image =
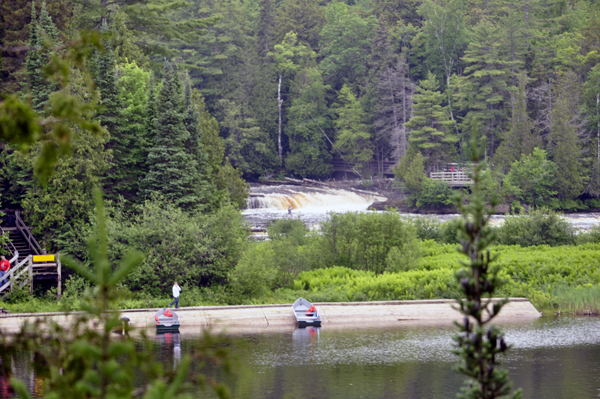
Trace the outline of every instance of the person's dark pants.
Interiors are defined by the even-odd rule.
[[[176,297],[173,302],[170,303],[169,307],[171,307],[174,303],[175,305],[175,307],[178,308],[179,301],[179,297]]]

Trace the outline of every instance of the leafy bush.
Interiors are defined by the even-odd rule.
[[[411,267],[418,258],[418,249],[419,243],[416,236],[416,230],[411,222],[403,218],[396,212],[387,211],[379,213],[361,213],[357,212],[341,214],[330,213],[328,220],[321,225],[322,234],[318,241],[321,258],[321,265],[325,267],[339,265],[355,269],[372,271],[378,273],[395,270],[404,270]],[[387,256],[394,247],[396,248],[391,256]]]
[[[453,203],[453,199],[454,193],[447,183],[437,180],[433,180],[428,178],[424,178],[421,190],[411,195],[416,207],[422,209],[442,208],[451,206]]]
[[[421,240],[431,240],[440,241],[441,226],[442,222],[438,219],[434,217],[424,216],[426,217],[415,217],[411,219],[411,222],[415,228],[416,232],[417,238]]]
[[[434,217],[416,217],[410,220],[416,230],[417,237],[421,240],[435,240],[435,242],[452,244],[459,243],[457,232],[457,225],[461,221],[456,218],[443,222]]]
[[[132,272],[124,282],[130,290],[145,291],[152,295],[168,292],[174,280],[187,287],[198,286],[208,286],[225,281],[228,273],[235,267],[247,243],[247,235],[243,218],[237,210],[229,206],[222,208],[211,214],[189,214],[171,204],[158,201],[148,201],[136,209],[136,214],[132,215],[127,214],[120,208],[113,209],[113,217],[108,220],[109,251],[112,259],[122,258],[130,249],[137,249],[146,255],[142,265]]]
[[[519,245],[523,246],[546,245],[554,246],[563,245],[571,245],[576,243],[576,235],[574,227],[557,213],[548,209],[543,208],[532,211],[527,215],[506,217],[502,226],[497,229],[497,243],[505,245]]]
[[[546,151],[535,148],[532,155],[524,155],[521,160],[513,162],[509,173],[505,176],[503,189],[507,195],[531,205],[539,205],[558,193],[553,190],[556,179],[557,167],[554,162],[547,160],[546,155]]]
[[[241,300],[244,297],[257,297],[262,296],[274,288],[274,283],[277,277],[278,271],[274,251],[269,243],[257,243],[249,246],[234,269],[229,274],[228,278],[231,289],[235,297]]]
[[[308,231],[308,229],[304,223],[299,219],[278,219],[269,225],[267,231],[270,239],[276,241],[280,241],[287,238],[297,245],[304,245]]]

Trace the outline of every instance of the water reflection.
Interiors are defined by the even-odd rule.
[[[369,398],[455,398],[464,379],[451,371],[451,367],[458,359],[451,353],[454,328],[450,325],[406,323],[395,328],[349,328],[341,329],[311,327],[280,332],[232,334],[231,350],[240,362],[235,376],[225,380],[232,389],[233,397],[246,399],[297,398],[332,399]],[[524,388],[524,398],[574,399],[600,397],[600,318],[545,318],[504,321],[500,326],[514,347],[502,360],[515,386]],[[178,366],[183,352],[187,353],[201,336],[197,334],[161,334],[154,337],[156,356],[169,368]],[[39,384],[27,366],[30,356],[20,353],[14,360],[17,375],[27,383],[32,393]],[[0,398],[7,397],[4,392],[0,380]],[[206,393],[191,392],[196,397],[206,397]]]
[[[155,336],[155,345],[160,351],[159,357],[164,363],[168,359],[172,359],[171,361],[173,364],[173,369],[177,368],[181,361],[181,333],[157,333]]]

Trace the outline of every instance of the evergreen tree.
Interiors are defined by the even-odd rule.
[[[36,17],[35,2],[32,2],[32,11],[31,18],[29,47],[26,63],[26,72],[28,79],[33,109],[41,113],[48,104],[50,94],[58,88],[56,84],[47,80],[42,69],[50,62],[48,47],[57,44],[57,31],[52,19],[48,13],[45,0],[42,3],[39,21]]]
[[[279,123],[278,128],[278,150],[280,161],[280,170],[282,170],[284,161],[283,156],[283,105],[284,101],[282,93],[284,76],[293,75],[304,67],[312,65],[314,59],[317,55],[308,47],[299,42],[298,37],[295,32],[288,32],[280,44],[274,46],[274,51],[268,54],[275,60],[278,76],[278,81],[277,88],[278,92],[277,97]]]
[[[189,134],[188,141],[184,144],[190,155],[196,164],[197,175],[200,177],[203,197],[212,199],[214,188],[209,179],[211,172],[211,167],[208,161],[208,155],[204,150],[204,146],[202,142],[200,127],[200,114],[196,105],[192,97],[192,89],[188,77],[185,82],[184,101],[184,117],[183,122]]]
[[[336,90],[340,90],[343,85],[350,85],[352,90],[359,91],[365,86],[368,69],[368,63],[371,50],[371,38],[378,21],[372,16],[363,18],[343,2],[335,2],[330,4],[327,13],[327,21],[320,34],[320,55],[322,59],[320,66],[326,83]]]
[[[416,88],[409,76],[409,66],[404,53],[399,57],[395,54],[390,30],[380,21],[373,43],[370,61],[370,90],[368,94],[371,100],[371,110],[373,114],[374,140],[376,160],[379,164],[379,173],[383,172],[383,160],[390,157],[396,162],[406,153],[408,143],[408,134],[405,124],[410,118],[412,102],[412,96]]]
[[[0,43],[6,50],[0,49],[0,93],[12,93],[28,86],[27,76],[25,66],[28,52],[16,51],[10,51],[7,49],[31,44],[31,38],[32,20],[37,25],[36,17],[31,17],[32,8],[40,6],[40,2],[36,2],[32,0],[2,0],[0,4]],[[72,19],[75,9],[71,0],[54,0],[46,4],[48,13],[53,16],[52,20],[60,34],[61,39],[66,37],[70,34]]]
[[[493,157],[495,151],[496,141],[495,133],[500,130],[505,119],[504,105],[507,94],[507,81],[510,77],[511,62],[503,57],[500,51],[502,44],[498,39],[498,28],[489,22],[483,21],[474,29],[473,38],[462,60],[468,65],[464,70],[465,76],[459,79],[457,83],[458,93],[456,94],[458,105],[467,113],[462,123],[463,131],[468,131],[472,125],[473,120],[479,120],[482,132],[489,137],[489,147],[488,156]]]
[[[533,123],[528,115],[527,108],[528,99],[527,94],[527,85],[528,79],[526,71],[521,71],[517,77],[517,86],[513,92],[511,98],[511,106],[512,112],[510,128],[502,136],[503,140],[497,151],[497,165],[506,168],[523,157],[531,154],[534,148],[541,145],[533,130]]]
[[[276,29],[277,31],[276,42],[281,43],[290,32],[294,32],[297,36],[297,38],[300,43],[313,49],[317,49],[319,45],[319,41],[320,33],[326,21],[324,9],[319,4],[316,0],[292,0],[284,3],[282,7],[278,10],[276,18]]]
[[[359,170],[364,169],[364,165],[372,159],[373,153],[370,134],[368,127],[364,122],[365,116],[364,110],[360,101],[349,86],[344,85],[340,91],[338,98],[340,106],[337,110],[338,118],[336,122],[336,146],[346,159],[357,165]]]
[[[562,76],[556,87],[556,99],[552,106],[549,146],[552,159],[558,168],[556,176],[556,188],[561,199],[573,199],[580,195],[583,191],[587,182],[586,176],[583,167],[579,133],[582,126],[578,124],[577,116],[580,105],[577,95],[580,91],[577,79],[573,72],[569,72],[566,76]]]
[[[231,100],[221,99],[219,103],[223,117],[220,128],[226,132],[225,145],[225,151],[233,166],[242,171],[245,175],[255,177],[272,173],[273,170],[277,168],[277,158],[276,153],[272,150],[270,138],[267,133],[262,130],[248,112],[247,108],[243,107]]]
[[[260,10],[260,14],[257,23],[258,27],[256,32],[257,38],[258,54],[263,58],[267,56],[269,51],[270,52],[275,41],[275,12],[273,9],[273,5],[271,0],[261,0],[259,4]]]
[[[584,95],[585,105],[588,117],[588,125],[592,134],[592,145],[590,149],[592,157],[591,163],[589,184],[586,190],[587,193],[596,196],[600,196],[600,64],[593,67],[589,73],[587,81],[585,83],[585,91]]]
[[[323,79],[319,70],[315,68],[307,68],[296,74],[292,88],[294,98],[289,109],[289,120],[287,132],[289,139],[290,152],[287,156],[286,163],[286,169],[297,175],[304,177],[315,177],[320,178],[328,176],[332,170],[330,163],[331,157],[328,148],[326,135],[331,125],[326,104],[325,93],[328,87],[323,84]]]
[[[191,211],[197,209],[209,200],[205,182],[206,176],[199,175],[196,161],[185,147],[190,135],[185,126],[184,122],[182,94],[177,70],[166,61],[165,65],[163,83],[157,98],[157,114],[154,139],[153,145],[148,154],[148,161],[149,171],[142,183],[141,190],[141,195],[146,198],[151,198],[155,192],[182,208]]]
[[[135,202],[139,200],[138,194],[140,187],[140,183],[147,171],[146,164],[150,147],[151,131],[148,127],[149,121],[156,116],[149,116],[149,112],[153,113],[148,105],[149,97],[154,98],[153,88],[148,88],[153,80],[150,73],[140,67],[135,63],[119,65],[118,72],[118,101],[123,107],[119,120],[118,134],[124,145],[119,147],[118,161],[113,164],[114,174],[110,175],[108,182],[114,181],[115,185],[112,196],[121,195],[128,201]]]
[[[98,116],[102,126],[106,128],[112,137],[107,146],[115,151],[115,159],[118,164],[120,156],[119,152],[126,148],[128,143],[124,142],[118,131],[119,127],[119,119],[121,115],[122,106],[118,93],[116,71],[116,66],[112,41],[109,37],[113,35],[109,31],[108,25],[104,23],[101,29],[103,36],[102,44],[104,50],[97,52],[92,68],[94,75],[94,80],[100,93],[100,103],[101,107]]]
[[[447,108],[441,105],[445,96],[439,90],[439,85],[435,75],[430,72],[427,80],[423,80],[419,82],[418,94],[413,95],[412,118],[406,123],[406,127],[410,130],[410,138],[411,146],[422,152],[426,159],[427,167],[428,170],[437,169],[439,162],[446,158],[450,154],[452,154],[452,145],[458,141],[457,136],[447,133],[453,124],[449,117]]]

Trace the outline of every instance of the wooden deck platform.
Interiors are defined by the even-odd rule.
[[[469,178],[468,174],[464,171],[457,171],[453,172],[431,172],[429,177],[433,180],[437,180],[446,182],[449,186],[454,187],[467,187],[473,184],[473,180]]]

